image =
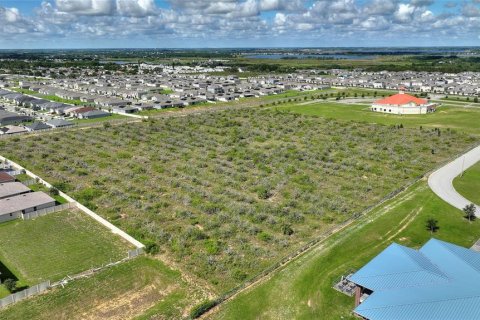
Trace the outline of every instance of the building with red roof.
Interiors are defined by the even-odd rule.
[[[400,93],[375,101],[372,105],[371,110],[375,112],[389,113],[394,114],[424,114],[436,111],[436,104],[432,103],[425,99],[418,98],[400,91]]]

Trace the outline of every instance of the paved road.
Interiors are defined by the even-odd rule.
[[[457,192],[454,188],[452,183],[454,178],[461,174],[462,171],[472,166],[480,160],[480,145],[470,151],[439,169],[430,175],[428,179],[428,183],[433,192],[435,193],[446,202],[459,209],[463,209],[467,205],[471,203]],[[476,208],[476,215],[480,217],[480,207],[477,203]]]

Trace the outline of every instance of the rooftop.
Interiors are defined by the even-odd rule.
[[[32,193],[27,193],[10,197],[8,198],[0,199],[0,215],[3,215],[13,213],[38,206],[45,205],[51,203],[55,203],[55,200],[45,193],[43,192],[30,192]]]
[[[375,101],[375,104],[394,105],[403,105],[411,103],[413,103],[417,105],[424,105],[428,103],[429,102],[425,99],[418,98],[404,93],[399,93],[389,97]]]
[[[353,311],[357,314],[370,320],[385,319],[409,320],[422,319],[480,319],[480,253],[446,242],[431,238],[421,249],[416,250],[394,243],[387,248],[356,273],[348,280],[374,292]]]
[[[19,182],[8,182],[6,183],[0,183],[0,199],[1,199],[24,193],[30,192],[31,190],[23,184]]]

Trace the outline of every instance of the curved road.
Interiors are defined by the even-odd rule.
[[[480,160],[480,145],[444,166],[431,174],[428,179],[428,183],[433,192],[445,201],[455,207],[461,210],[467,205],[471,203],[471,201],[467,200],[454,189],[453,184],[453,179],[461,174],[465,170],[472,166]],[[476,208],[476,215],[480,217],[480,207],[477,203]]]

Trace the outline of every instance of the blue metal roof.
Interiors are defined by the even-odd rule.
[[[427,319],[480,319],[480,253],[439,240],[431,239],[418,251],[394,243],[387,248],[356,273],[350,277],[351,281],[366,288],[373,290],[372,294],[353,311],[366,318],[372,320],[395,319],[404,320]]]

